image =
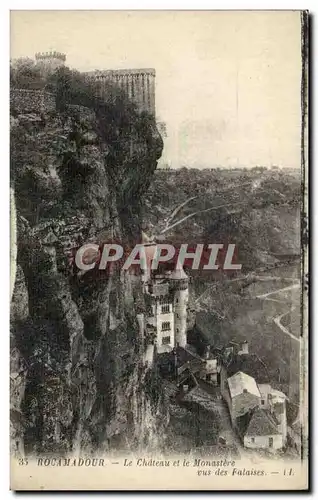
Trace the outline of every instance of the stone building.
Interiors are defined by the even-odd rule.
[[[227,379],[238,372],[242,372],[257,380],[257,384],[268,384],[270,380],[267,368],[263,361],[254,353],[250,353],[248,343],[245,341],[241,343],[232,342],[222,350],[220,357],[220,363],[221,367],[220,372],[220,379],[221,393],[224,389],[224,385]]]
[[[254,353],[249,353],[248,343],[237,344],[232,341],[223,351],[221,356],[220,385],[221,393],[228,406],[231,417],[232,425],[236,430],[247,448],[274,450],[279,450],[286,446],[287,438],[286,395],[271,386],[266,366]]]
[[[185,347],[187,343],[187,309],[189,292],[188,287],[189,278],[183,269],[176,269],[173,271],[167,271],[163,273],[153,273],[150,278],[145,282],[144,287],[146,300],[148,304],[148,309],[145,320],[146,329],[152,329],[158,353],[167,352],[171,351],[175,346]]]
[[[220,366],[218,364],[218,360],[214,353],[211,351],[211,347],[212,346],[208,345],[204,353],[202,367],[199,375],[200,379],[201,379],[210,384],[216,386],[218,385],[218,375],[220,370]]]
[[[222,395],[228,405],[231,417],[232,425],[236,426],[237,419],[260,405],[261,395],[255,379],[243,372],[237,372],[236,374],[228,378],[223,391],[222,390]]]
[[[167,267],[162,267],[156,270],[152,270],[152,263],[156,253],[156,243],[143,233],[142,236],[142,242],[145,252],[146,265],[144,267],[142,274],[143,290],[146,306],[146,310],[144,314],[144,331],[143,336],[147,339],[146,344],[153,343],[156,347],[157,354],[171,352],[176,346],[185,347],[187,343],[187,316],[189,293],[189,277],[181,266],[172,270]]]
[[[282,392],[278,390],[273,388],[270,384],[258,384],[259,389],[261,394],[261,408],[266,410],[270,412],[274,417],[279,431],[282,436],[282,443],[284,447],[287,440],[287,421],[286,406],[287,396]]]
[[[98,70],[86,73],[88,77],[92,78],[100,84],[100,91],[102,96],[106,91],[109,92],[109,83],[114,84],[122,90],[133,103],[135,103],[139,111],[145,111],[154,116],[155,116],[155,69],[151,68],[144,68],[140,69],[131,69],[109,70],[102,71]]]
[[[109,92],[109,83],[114,85],[122,90],[131,101],[136,105],[138,110],[147,112],[155,118],[155,69],[151,68],[142,68],[140,69],[97,70],[85,73],[86,77],[94,80],[99,83],[100,95],[102,96]],[[39,52],[35,54],[36,65],[40,68],[42,74],[44,78],[60,67],[65,65],[66,55],[57,51],[52,51],[48,52]]]
[[[62,53],[55,51],[51,51],[49,52],[39,52],[35,54],[36,65],[39,67],[43,76],[47,76],[53,72],[60,67],[65,65],[66,55]]]
[[[283,436],[272,414],[267,410],[258,407],[254,412],[250,420],[244,436],[244,446],[247,448],[257,449],[276,450],[282,449],[284,445]]]

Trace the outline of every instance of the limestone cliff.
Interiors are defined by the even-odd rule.
[[[14,453],[56,453],[104,451],[111,449],[158,448],[158,435],[163,431],[167,416],[163,408],[163,398],[155,370],[142,366],[136,307],[142,300],[140,279],[118,270],[101,280],[93,271],[81,276],[69,260],[73,249],[87,242],[101,243],[113,239],[130,243],[140,240],[141,223],[140,212],[141,199],[149,184],[162,150],[162,141],[151,116],[124,115],[114,105],[95,110],[80,106],[70,105],[60,111],[48,109],[25,110],[18,99],[19,106],[11,106],[11,169],[17,216],[17,273],[11,308],[11,348],[12,352],[11,407],[12,448]]]

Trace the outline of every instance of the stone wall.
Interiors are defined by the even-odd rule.
[[[55,95],[51,93],[41,90],[13,89],[11,89],[10,94],[10,104],[11,112],[25,113],[26,112],[33,112],[52,111],[56,109],[55,99]]]
[[[111,82],[122,89],[131,101],[135,103],[140,111],[146,111],[154,116],[155,116],[155,70],[151,68],[147,69],[142,69],[109,70],[103,71],[95,71],[87,73],[87,76],[94,79],[100,83],[102,92],[107,89],[107,82]]]

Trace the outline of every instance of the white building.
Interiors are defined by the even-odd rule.
[[[286,404],[287,396],[282,392],[278,390],[274,389],[268,384],[260,384],[258,385],[261,395],[261,408],[269,411],[274,417],[277,423],[278,430],[282,434],[282,438],[283,446],[285,446],[287,439],[287,425]]]
[[[151,329],[154,333],[157,353],[168,352],[177,346],[185,347],[187,343],[187,314],[188,298],[189,294],[188,285],[189,278],[183,269],[176,269],[173,271],[168,271],[161,274],[153,274],[145,280],[144,287],[145,294],[148,305],[148,310],[145,316],[145,328]]]
[[[242,372],[238,372],[229,378],[223,384],[222,395],[228,405],[231,418],[232,424],[237,430],[243,441],[245,447],[257,449],[265,449],[269,451],[282,449],[286,446],[287,434],[286,401],[286,395],[280,391],[272,388],[270,384],[258,384],[254,378]]]
[[[284,446],[282,433],[279,430],[275,421],[269,411],[258,407],[254,412],[244,436],[244,446],[248,448],[272,450],[279,450]]]
[[[236,422],[239,417],[241,417],[250,411],[258,407],[260,403],[261,396],[256,382],[254,378],[242,372],[238,372],[228,379],[222,394],[228,405],[233,426],[236,426]]]

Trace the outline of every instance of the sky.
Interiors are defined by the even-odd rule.
[[[33,56],[37,51],[57,50],[66,54],[68,66],[81,70],[133,68],[156,68],[156,107],[157,119],[166,122],[167,134],[162,161],[170,162],[173,168],[184,166],[200,168],[262,165],[300,168],[301,136],[301,63],[300,13],[295,11],[131,11],[11,11],[11,58]]]

